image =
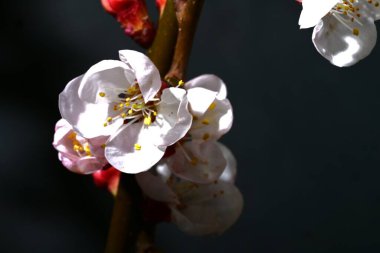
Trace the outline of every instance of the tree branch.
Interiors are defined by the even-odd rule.
[[[169,69],[172,59],[177,38],[178,30],[178,24],[175,9],[174,0],[167,0],[164,11],[159,21],[159,24],[155,39],[151,47],[147,53],[150,58],[158,69],[163,78]]]
[[[168,78],[174,77],[178,79],[184,79],[189,59],[192,46],[193,39],[195,34],[197,23],[200,15],[204,0],[176,0],[176,15],[179,23],[178,27],[178,35],[171,67],[169,71],[166,76]]]

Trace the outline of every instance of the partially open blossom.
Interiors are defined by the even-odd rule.
[[[228,99],[226,98],[227,94],[227,90],[225,85],[221,79],[213,75],[202,75],[184,83],[184,87],[187,92],[187,97],[189,101],[190,111],[193,116],[193,121],[190,129],[185,138],[175,145],[175,154],[168,156],[165,160],[172,172],[179,177],[197,183],[203,184],[212,182],[218,179],[223,172],[226,165],[226,160],[223,156],[223,152],[216,142],[221,136],[228,132],[232,125],[233,117],[232,108]]]
[[[377,33],[374,22],[380,18],[380,2],[376,0],[371,1],[363,0],[302,0],[303,9],[299,21],[300,28],[307,28],[315,26],[312,38],[314,44],[319,53],[333,64],[340,67],[353,65],[370,54],[376,43]]]
[[[121,25],[127,35],[129,36],[142,46],[146,48],[150,46],[153,41],[155,34],[155,28],[152,22],[150,21],[145,2],[144,0],[101,0],[104,9],[113,16],[114,16]]]
[[[105,155],[109,163],[118,170],[127,173],[137,173],[148,170],[161,159],[165,152],[166,148],[185,136],[190,128],[193,119],[188,109],[188,100],[184,89],[173,87],[161,90],[161,82],[160,75],[157,69],[147,56],[135,51],[123,50],[119,52],[121,61],[111,60],[102,61],[93,66],[83,75],[71,81],[60,95],[59,106],[61,114],[83,137],[90,138],[104,136],[111,136],[106,142]]]
[[[218,144],[222,147],[224,158],[227,162],[221,177],[211,183],[205,184],[200,184],[187,180],[176,177],[167,163],[163,162],[158,165],[156,171],[151,171],[138,174],[136,176],[137,181],[146,195],[151,198],[158,201],[166,202],[171,210],[171,221],[177,225],[183,231],[192,235],[198,235],[219,234],[223,232],[236,222],[242,210],[243,204],[243,199],[240,192],[234,185],[234,181],[236,173],[236,163],[231,152],[225,146]]]
[[[84,174],[89,174],[102,169],[106,162],[104,155],[104,148],[99,144],[105,140],[101,137],[92,139],[88,139],[84,138],[74,131],[71,125],[66,121],[67,120],[62,119],[57,122],[55,130],[53,145],[59,153],[58,154],[59,159],[65,167],[73,172]]]

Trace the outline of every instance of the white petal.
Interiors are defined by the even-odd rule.
[[[104,60],[92,66],[84,75],[79,88],[79,97],[83,100],[90,103],[109,103],[117,100],[119,94],[123,92],[134,83],[135,76],[133,72],[126,63],[121,61],[111,60]],[[102,98],[99,94],[103,92],[106,95]]]
[[[192,138],[200,140],[200,139],[207,140],[216,140],[229,131],[232,125],[233,119],[232,107],[228,99],[220,100],[215,100],[215,107],[208,110],[206,112],[203,116],[193,120],[193,124],[189,132]]]
[[[120,131],[106,146],[105,155],[108,161],[112,166],[121,171],[126,173],[135,174],[148,170],[160,160],[164,154],[166,148],[160,148],[153,144],[151,133],[145,128],[141,122],[140,123],[136,123],[129,126]],[[142,148],[139,150],[135,149],[135,144],[139,145]]]
[[[189,234],[196,235],[221,234],[233,224],[234,224],[240,215],[243,207],[243,199],[241,194],[237,188],[232,184],[221,182],[217,184],[200,185],[197,187],[186,187],[186,185],[177,185],[176,189],[182,189],[177,194],[181,197],[180,201],[183,205],[179,207],[171,206],[173,222],[183,231]]]
[[[363,14],[364,11],[367,15],[369,15],[375,20],[376,20],[380,19],[380,6],[378,6],[375,5],[379,3],[376,1],[371,1],[371,3],[368,2],[370,1],[362,0],[355,4],[360,9],[359,13],[362,14]]]
[[[201,87],[207,89],[211,91],[217,92],[217,94],[216,98],[220,100],[225,99],[227,96],[227,91],[226,86],[222,80],[218,77],[214,75],[210,74],[206,74],[199,76],[185,83],[185,89],[189,90],[189,89],[197,87]]]
[[[154,200],[162,202],[173,203],[173,204],[178,203],[177,197],[176,195],[169,187],[166,183],[166,181],[164,181],[158,176],[156,176],[149,172],[141,172],[143,173],[136,174],[136,180],[139,185],[144,193],[149,197]]]
[[[172,172],[179,177],[195,183],[210,183],[219,179],[225,168],[227,163],[221,151],[216,143],[212,141],[203,142],[188,141],[176,147],[176,153],[173,155],[167,158],[167,163]]]
[[[299,20],[299,24],[301,29],[305,28],[309,28],[314,26],[340,1],[336,0],[303,0],[302,3],[303,9],[300,16]]]
[[[108,116],[114,116],[115,114],[113,107],[109,104],[89,104],[80,99],[78,95],[78,89],[83,76],[81,76],[74,79],[68,83],[64,90],[59,96],[59,109],[62,117],[70,123],[74,128],[78,132],[85,138],[91,138],[101,136],[107,136],[113,133],[123,124],[123,120],[121,118],[116,120],[108,126],[104,128],[104,123]]]
[[[199,117],[200,116],[204,114],[215,99],[217,94],[216,92],[203,88],[199,87],[195,87],[188,90],[187,95],[192,114]]]
[[[104,165],[104,164],[99,162],[95,157],[83,157],[78,160],[75,167],[70,170],[72,171],[81,174],[90,174],[102,169]]]
[[[154,144],[162,146],[168,146],[173,144],[186,135],[190,128],[192,123],[192,116],[188,110],[188,101],[186,96],[186,92],[184,89],[176,88],[167,88],[169,89],[164,89],[161,98],[161,102],[157,108],[158,114],[157,112],[156,120],[148,127],[149,131],[152,131],[152,136],[155,135]]]
[[[360,21],[363,25],[360,25],[355,22],[348,21],[349,27],[343,24],[332,15],[328,15],[322,19],[318,25],[314,28],[313,37],[313,42],[319,53],[333,64],[340,67],[349,66],[354,64],[369,55],[373,48],[376,42],[377,34],[376,28],[373,22],[372,18],[361,18]],[[358,29],[359,34],[354,36],[353,29]]]
[[[130,65],[133,70],[134,70],[136,78],[139,84],[139,86],[144,98],[144,101],[147,102],[154,97],[161,87],[161,81],[160,74],[158,70],[151,60],[145,55],[139,52],[131,50],[119,50],[119,56],[122,61]]]
[[[235,179],[237,171],[237,162],[234,156],[230,150],[224,145],[222,143],[218,142],[217,144],[223,153],[223,155],[227,162],[227,164],[222,174],[219,179],[221,181],[234,184],[233,183],[235,182]]]

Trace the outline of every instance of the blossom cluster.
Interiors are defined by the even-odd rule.
[[[105,185],[115,194],[120,173],[135,174],[136,180],[146,197],[163,204],[170,210],[170,220],[182,230],[190,234],[199,235],[222,233],[235,222],[241,213],[243,202],[242,196],[234,184],[236,173],[236,162],[230,150],[217,140],[231,129],[233,118],[232,108],[227,96],[226,86],[221,79],[213,75],[202,75],[186,82],[179,80],[173,84],[162,81],[158,70],[148,57],[141,53],[129,50],[123,50],[119,52],[120,60],[104,60],[94,65],[84,74],[70,81],[59,96],[59,107],[62,119],[57,122],[53,145],[59,151],[59,158],[65,167],[74,172],[82,174],[92,174],[98,185]]]
[[[314,27],[312,38],[314,44],[318,52],[325,58],[335,65],[341,67],[354,65],[359,61],[368,56],[376,44],[377,32],[374,22],[380,18],[380,1],[376,0],[296,0],[302,3],[303,9],[299,21],[300,29]]]

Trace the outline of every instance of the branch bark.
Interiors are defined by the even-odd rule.
[[[173,77],[181,80],[185,78],[186,70],[188,63],[192,46],[193,40],[195,34],[196,28],[202,8],[204,0],[176,0],[176,14],[178,22],[178,37],[176,43],[175,50],[171,66],[169,71],[166,76],[166,78],[171,78]]]

